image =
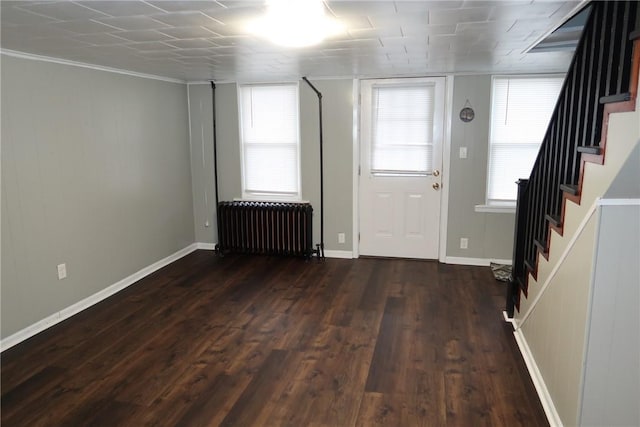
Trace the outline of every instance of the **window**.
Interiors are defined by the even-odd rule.
[[[564,79],[562,75],[528,77],[516,76],[494,77],[492,83],[492,105],[490,127],[487,197],[487,205],[513,205],[516,199],[517,187],[514,183],[521,178],[528,178],[530,174],[556,103]]]
[[[240,127],[243,197],[257,199],[300,199],[299,146],[300,146],[299,127],[298,84],[246,85],[239,86]]]
[[[430,83],[393,85],[383,84],[373,86],[371,96],[372,110],[371,131],[371,153],[370,164],[371,172],[375,174],[412,175],[425,175],[431,172],[433,153],[434,106],[435,92],[435,85]]]

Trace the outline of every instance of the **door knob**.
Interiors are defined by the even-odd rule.
[[[436,190],[439,190],[440,186],[440,184],[439,183],[435,183],[431,186]]]
[[[433,172],[433,176],[438,177],[440,175],[440,171],[438,170],[434,170]]]

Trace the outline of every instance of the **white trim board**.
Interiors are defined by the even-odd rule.
[[[597,205],[602,206],[635,206],[640,205],[640,199],[630,198],[632,199],[611,199],[601,198],[596,201]]]
[[[359,205],[360,151],[359,137],[360,107],[360,81],[357,79],[353,79],[352,94],[353,109],[352,116],[352,204],[352,227],[353,233],[352,237],[353,247],[353,258],[359,258],[359,238],[360,234],[359,225]]]
[[[353,259],[354,257],[352,251],[340,250],[324,250],[326,258],[347,259]],[[216,243],[204,243],[200,242],[195,244],[197,249],[206,250],[215,250]]]
[[[445,80],[445,118],[442,153],[442,177],[441,186],[442,190],[440,203],[439,254],[438,260],[445,263],[447,247],[448,219],[449,193],[451,154],[451,142],[453,113],[454,75],[446,75]]]
[[[194,243],[162,259],[103,289],[39,321],[1,340],[0,341],[0,351],[4,351],[49,328],[96,304],[135,283],[147,276],[173,262],[199,249],[199,243]]]
[[[78,67],[119,74],[148,79],[158,80],[172,83],[185,84],[187,83],[183,80],[166,77],[143,73],[121,69],[98,65],[63,59],[39,55],[6,49],[0,49],[0,54],[23,59],[40,61]]]
[[[215,250],[217,243],[209,243],[199,242],[194,245],[196,245],[196,249],[205,250]]]
[[[533,356],[526,340],[521,330],[515,330],[514,335],[515,339],[525,363],[540,400],[548,420],[551,427],[562,427],[563,424],[550,395],[541,373]]]
[[[491,262],[499,264],[512,265],[512,259],[503,259],[481,258],[452,257],[448,256],[442,261],[446,264],[468,265],[473,266],[489,266]]]
[[[354,258],[353,253],[352,251],[338,250],[325,250],[325,256],[328,258],[348,259],[352,259]]]

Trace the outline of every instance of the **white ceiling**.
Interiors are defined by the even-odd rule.
[[[536,40],[561,22],[580,1],[457,1],[326,1],[327,11],[347,25],[347,32],[312,48],[292,49],[281,48],[246,33],[244,22],[264,12],[264,2],[239,0],[197,1],[2,1],[0,7],[2,49],[58,58],[188,81],[263,81],[297,79],[304,75],[314,78],[343,77],[376,77],[432,74],[437,73],[521,73],[566,71],[573,52],[522,53]]]

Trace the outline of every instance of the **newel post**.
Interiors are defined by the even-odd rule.
[[[518,187],[517,192],[517,197],[515,223],[512,268],[512,273],[507,288],[506,311],[509,318],[513,317],[515,305],[519,298],[520,288],[520,283],[524,283],[525,274],[524,257],[525,248],[524,247],[524,238],[526,230],[526,216],[528,208],[528,201],[527,192],[529,179],[521,179],[516,182]]]

